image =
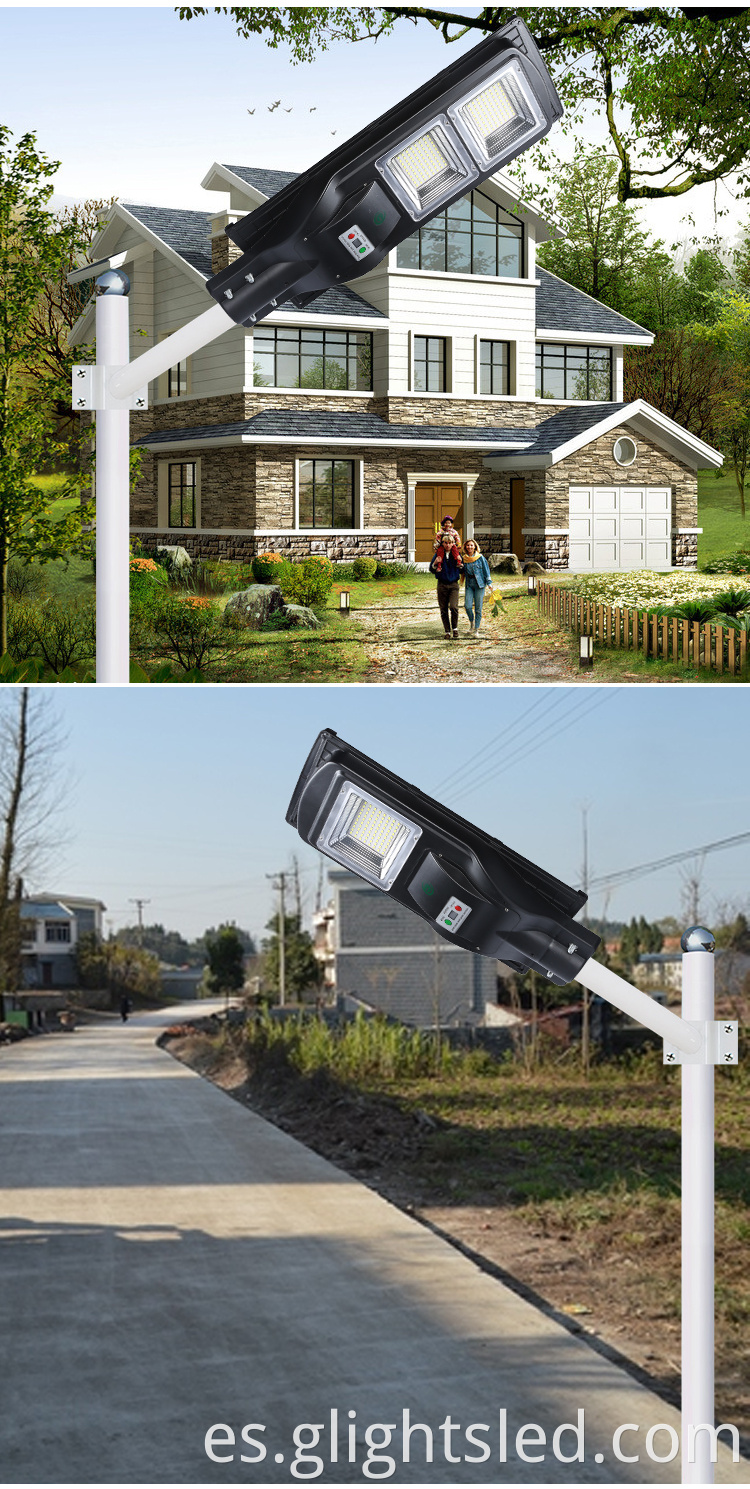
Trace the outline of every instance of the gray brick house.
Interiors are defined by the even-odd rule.
[[[652,334],[536,266],[536,246],[554,231],[502,172],[453,207],[428,222],[356,285],[328,290],[302,311],[283,303],[254,330],[238,326],[150,385],[150,410],[132,417],[133,438],[144,453],[142,480],[132,501],[132,528],[147,548],[178,541],[194,554],[243,558],[268,549],[292,556],[319,552],[341,561],[362,553],[427,562],[437,522],[449,511],[464,537],[474,536],[488,552],[511,551],[548,568],[586,570],[695,566],[697,555],[697,470],[722,464],[719,453],[644,402],[625,403],[621,391],[624,346],[651,344]],[[208,308],[205,281],[239,252],[225,235],[228,224],[251,211],[293,179],[289,173],[214,164],[201,184],[230,200],[217,214],[120,204],[110,209],[92,250],[97,259],[117,258],[131,278],[132,357]],[[91,302],[72,333],[81,344],[94,334]]]
[[[344,870],[330,870],[328,878],[334,892],[333,930],[336,992],[415,1027],[434,1027],[438,1008],[442,1025],[477,1024],[484,1017],[486,1005],[497,1003],[497,963],[438,938],[428,924],[375,886],[370,886]]]

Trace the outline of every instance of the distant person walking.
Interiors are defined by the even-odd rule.
[[[480,629],[485,592],[487,588],[492,588],[491,575],[488,563],[475,541],[467,538],[463,550],[463,572],[465,581],[464,606],[469,620],[471,639],[478,639]]]
[[[120,1000],[120,1015],[123,1023],[127,1022],[132,1005],[129,999],[126,995],[123,995]]]
[[[437,598],[446,640],[458,640],[459,579],[462,569],[462,560],[460,552],[452,534],[446,531],[442,536],[441,543],[429,567],[437,580]]]

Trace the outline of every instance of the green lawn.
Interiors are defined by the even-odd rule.
[[[704,528],[699,540],[699,567],[723,553],[729,553],[745,547],[750,547],[750,501],[748,515],[743,521],[740,511],[739,495],[734,475],[730,469],[719,472],[703,471],[698,473],[698,526]]]

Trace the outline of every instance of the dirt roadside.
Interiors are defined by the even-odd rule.
[[[679,1406],[680,1332],[674,1297],[660,1296],[640,1264],[627,1254],[627,1242],[614,1237],[605,1254],[579,1235],[550,1234],[517,1218],[512,1210],[493,1205],[451,1203],[450,1192],[437,1193],[421,1154],[438,1124],[424,1112],[408,1112],[386,1097],[357,1093],[336,1085],[324,1073],[293,1079],[284,1069],[250,1081],[245,1063],[228,1047],[217,1053],[217,1046],[202,1033],[184,1033],[161,1039],[168,1051],[226,1092],[426,1224],[476,1262],[671,1403]],[[750,1387],[736,1368],[716,1372],[717,1420],[734,1423],[742,1434],[742,1453],[750,1457]],[[675,1250],[679,1257],[679,1236],[674,1236]]]

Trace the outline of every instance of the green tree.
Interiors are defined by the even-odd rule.
[[[745,493],[750,465],[750,293],[733,284],[713,295],[715,318],[712,324],[697,325],[694,329],[697,334],[712,343],[720,352],[727,381],[724,396],[717,408],[717,425],[721,442],[732,463],[740,502],[741,517],[745,518],[746,510]]]
[[[241,938],[235,924],[222,924],[215,933],[206,933],[205,939],[207,962],[207,971],[205,980],[211,993],[216,996],[223,994],[227,998],[232,993],[238,992],[244,984],[244,951]]]
[[[115,933],[115,940],[123,946],[141,946],[162,961],[177,966],[201,966],[205,959],[204,948],[199,949],[187,941],[179,932],[166,930],[162,924],[123,927]]]
[[[53,190],[50,178],[59,166],[37,151],[35,135],[25,134],[12,151],[10,129],[0,125],[0,655],[7,651],[7,566],[10,553],[24,560],[45,563],[73,549],[82,541],[81,525],[91,514],[88,508],[76,507],[59,518],[50,514],[46,497],[29,484],[29,478],[50,456],[49,421],[30,384],[29,369],[42,350],[43,338],[36,317],[42,285],[59,277],[62,263],[69,258],[70,239],[46,206]]]
[[[322,975],[320,965],[314,954],[312,938],[302,929],[298,915],[289,915],[284,918],[285,927],[284,948],[285,972],[285,994],[288,999],[297,999],[306,991],[319,987]],[[264,955],[264,982],[268,990],[278,994],[280,989],[279,928],[279,915],[274,915],[265,927],[272,934],[261,943]]]
[[[730,275],[715,246],[704,247],[698,249],[685,265],[680,308],[682,323],[686,325],[692,323],[713,324],[717,315],[717,298],[728,284]]]
[[[618,960],[626,973],[630,972],[642,954],[659,952],[663,944],[663,935],[658,925],[649,922],[643,916],[633,919],[624,929],[621,937]]]
[[[734,387],[733,375],[715,345],[686,328],[663,328],[657,331],[651,347],[626,347],[624,361],[624,399],[630,401],[641,398],[709,444],[719,440],[719,411]]]
[[[112,938],[104,942],[93,932],[81,936],[76,948],[76,965],[79,982],[83,989],[107,989],[114,1005],[123,995],[147,1000],[158,996],[161,990],[161,982],[158,958],[146,950],[121,944]]]
[[[334,39],[353,40],[390,35],[401,22],[430,25],[448,42],[489,32],[518,14],[527,22],[553,77],[566,110],[562,129],[576,133],[586,115],[598,114],[609,132],[611,149],[618,163],[617,194],[619,201],[682,196],[695,186],[734,174],[740,195],[750,190],[750,10],[745,8],[615,7],[482,7],[475,15],[423,7],[213,7],[213,13],[231,16],[240,37],[261,36],[271,48],[288,45],[294,62],[309,62]],[[178,7],[182,19],[208,15],[209,7]],[[544,165],[550,149],[543,144],[536,158]]]

